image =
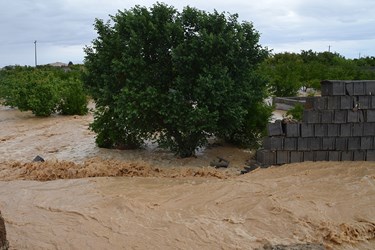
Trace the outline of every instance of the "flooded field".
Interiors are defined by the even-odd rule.
[[[313,243],[322,244],[328,249],[375,249],[375,162],[309,162],[255,170],[248,174],[239,176],[239,172],[254,153],[226,145],[218,145],[200,152],[196,158],[179,159],[167,151],[158,149],[150,143],[144,150],[126,151],[100,149],[95,146],[95,134],[88,130],[88,125],[93,119],[92,115],[64,117],[36,118],[30,113],[0,106],[0,209],[5,221],[11,249],[252,249],[261,248],[266,244],[280,244]],[[229,169],[216,169],[208,166],[218,156],[230,161]],[[31,162],[38,155],[42,156],[47,162]]]

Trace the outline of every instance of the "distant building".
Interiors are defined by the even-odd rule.
[[[68,64],[60,62],[53,62],[55,63],[51,63],[47,64],[47,65],[55,67],[67,67],[68,65]]]

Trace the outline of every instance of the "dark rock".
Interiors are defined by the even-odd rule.
[[[308,243],[304,244],[300,244],[284,245],[273,245],[266,244],[263,248],[263,250],[323,250],[327,249],[321,244]]]
[[[33,162],[45,162],[44,158],[40,157],[42,156],[37,155],[33,160]]]
[[[6,232],[4,220],[1,214],[1,211],[0,214],[0,250],[7,250],[9,247],[8,240],[7,242],[6,236]]]
[[[229,165],[229,161],[220,157],[216,157],[218,158],[218,160],[212,161],[210,164],[210,166],[212,166],[216,168],[227,168]]]

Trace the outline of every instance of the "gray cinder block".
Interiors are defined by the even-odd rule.
[[[314,109],[319,110],[326,110],[327,108],[327,98],[325,97],[315,97],[314,102]]]
[[[305,108],[307,110],[323,110],[327,109],[327,98],[325,97],[306,97]]]
[[[276,153],[275,151],[265,150],[258,150],[256,154],[257,161],[261,164],[264,165],[268,166],[271,165],[275,165],[276,163]]]
[[[304,106],[305,110],[310,110],[314,109],[314,103],[315,97],[306,97],[305,105]]]
[[[284,139],[284,150],[297,150],[297,138],[287,137],[285,138]]]
[[[289,151],[278,151],[276,152],[277,160],[277,164],[284,164],[289,163]]]
[[[286,123],[285,126],[285,135],[288,137],[299,137],[300,135],[300,123]]]
[[[303,151],[310,150],[309,143],[309,139],[311,138],[300,138],[296,139],[298,140],[297,144],[298,148],[299,151]]]
[[[360,137],[361,139],[361,144],[360,149],[365,150],[374,149],[374,137]]]
[[[349,110],[348,111],[347,118],[347,122],[351,123],[349,122],[354,123],[359,122],[359,118],[358,113],[357,111]]]
[[[345,110],[335,110],[334,112],[334,116],[333,123],[346,123],[347,119],[347,111]]]
[[[282,123],[281,120],[277,120],[273,123],[268,123],[267,126],[267,131],[269,136],[277,136],[284,135],[282,127]]]
[[[353,160],[356,161],[364,161],[366,158],[366,151],[362,151],[356,150],[358,151],[354,151]]]
[[[369,96],[360,96],[359,95],[358,100],[356,104],[357,108],[362,109],[367,109],[371,108],[371,98],[373,97]]]
[[[327,127],[327,136],[332,137],[339,136],[340,128],[340,124],[328,124]]]
[[[375,122],[375,109],[373,110],[366,110],[366,121],[369,122]]]
[[[295,151],[291,151],[290,154],[290,163],[302,162],[304,161],[304,157],[302,156],[304,156],[303,152]]]
[[[327,109],[329,110],[333,110],[340,109],[340,97],[336,96],[328,96],[324,98],[328,99],[327,100]]]
[[[352,126],[352,136],[362,136],[363,134],[363,124],[361,123],[353,123]]]
[[[364,116],[364,110],[360,110],[362,109],[358,110],[357,110],[359,123],[360,121],[361,123],[365,121]]]
[[[354,107],[353,104],[354,102],[353,97],[349,96],[341,96],[340,99],[340,109],[352,109]]]
[[[366,93],[364,94],[369,95],[375,95],[375,81],[366,81],[365,86],[366,84]]]
[[[346,88],[346,94],[350,96],[354,95],[353,94],[353,82],[347,82],[345,86]]]
[[[361,142],[360,137],[349,137],[348,140],[348,150],[359,150],[361,147]]]
[[[322,146],[322,141],[321,139],[323,138],[307,138],[309,139],[308,144],[308,145],[311,151],[312,150],[321,150]]]
[[[346,137],[337,137],[336,140],[335,146],[336,150],[346,150],[344,151],[348,150],[348,138]]]
[[[281,137],[265,137],[263,141],[263,145],[264,149],[271,150],[282,150],[283,148],[283,138]]]
[[[310,123],[319,123],[320,121],[320,112],[316,110],[304,110],[303,115],[303,122]]]
[[[329,151],[328,154],[328,160],[331,161],[340,161],[340,151]]]
[[[345,95],[346,93],[346,86],[345,82],[340,81],[336,81],[326,80],[321,82],[321,92],[322,96],[342,95]]]
[[[327,136],[327,124],[314,124],[314,135],[317,137],[322,137]]]
[[[363,135],[366,136],[375,136],[375,123],[369,123],[365,122],[364,124],[363,122]]]
[[[352,124],[348,123],[343,123],[345,124],[340,124],[340,136],[343,136],[348,137],[352,135],[351,133],[352,131]]]
[[[312,151],[304,151],[303,153],[304,161],[314,161],[314,152]]]
[[[322,139],[322,150],[335,150],[335,143],[336,141],[334,137],[325,137],[323,138]]]
[[[353,85],[353,95],[357,96],[361,95],[365,95],[365,83],[360,81],[356,82],[354,82]]]
[[[321,113],[321,123],[332,123],[333,121],[333,117],[334,111],[332,110],[322,110]]]
[[[367,150],[366,155],[366,160],[369,161],[375,161],[375,150]]]
[[[353,161],[353,151],[342,151],[341,154],[341,161]],[[338,152],[340,152],[339,150]]]
[[[328,159],[328,152],[326,151],[315,151],[315,156],[314,161],[327,161]]]
[[[302,123],[300,127],[301,133],[301,137],[313,137],[314,135],[314,125],[312,124],[308,124]]]

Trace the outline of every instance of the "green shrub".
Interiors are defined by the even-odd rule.
[[[24,110],[31,110],[34,115],[39,116],[45,116],[43,117],[49,116],[56,111],[57,106],[59,102],[60,98],[56,85],[52,82],[53,83],[40,83],[32,84],[32,87],[30,88],[30,92],[26,94],[27,103],[28,107]]]
[[[88,101],[83,85],[81,81],[76,79],[69,79],[61,82],[61,99],[59,104],[58,109],[63,115],[83,115],[87,114],[88,110],[87,105]]]
[[[303,115],[304,107],[303,105],[298,103],[298,104],[295,105],[292,109],[288,110],[286,114],[287,116],[291,116],[294,119],[298,121],[302,121]]]
[[[77,68],[71,71],[65,72],[58,68],[44,66],[36,68],[26,67],[17,67],[4,68],[0,73],[0,99],[4,100],[6,105],[16,107],[22,111],[31,111],[37,116],[48,116],[57,111],[67,115],[73,115],[75,114],[82,115],[87,113],[87,100],[82,81],[80,79],[81,73],[81,69],[76,66]]]

